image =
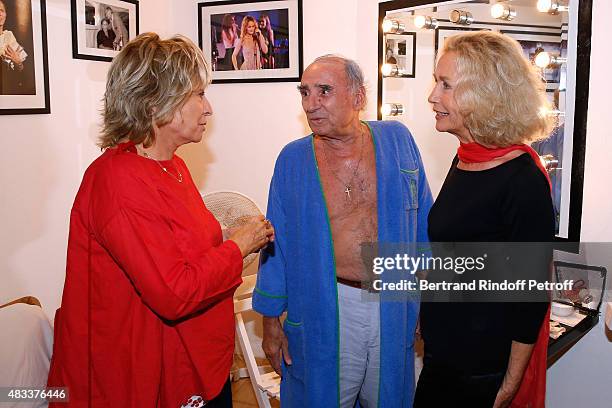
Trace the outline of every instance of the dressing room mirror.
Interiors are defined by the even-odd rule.
[[[540,70],[549,99],[554,108],[547,113],[555,118],[557,125],[548,138],[532,145],[540,155],[551,177],[556,218],[556,233],[558,241],[579,242],[580,235],[589,74],[592,0],[498,0],[452,1],[396,0],[379,4],[379,58],[378,97],[379,119],[396,119],[406,124],[413,134],[422,154],[428,178],[434,197],[438,194],[459,144],[455,137],[435,131],[435,119],[427,98],[433,86],[433,72],[437,53],[449,36],[475,30],[492,30],[501,32],[519,41],[526,57]]]

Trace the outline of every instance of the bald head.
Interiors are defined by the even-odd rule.
[[[307,69],[316,64],[328,64],[342,67],[346,81],[352,93],[355,94],[362,93],[363,106],[360,109],[364,109],[367,102],[366,97],[366,92],[363,72],[358,64],[354,60],[335,54],[326,54],[316,58],[307,68]]]

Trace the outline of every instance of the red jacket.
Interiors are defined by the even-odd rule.
[[[49,386],[69,388],[69,406],[110,407],[177,407],[193,394],[210,400],[220,392],[229,375],[234,345],[233,306],[232,297],[234,290],[241,282],[242,260],[240,250],[232,240],[223,242],[220,225],[205,207],[183,161],[176,156],[171,161],[161,162],[174,175],[182,174],[182,184],[154,161],[137,155],[132,143],[106,150],[86,171],[71,213],[66,276],[61,308],[56,312],[54,349],[48,382]]]

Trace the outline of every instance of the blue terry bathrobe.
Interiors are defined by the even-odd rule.
[[[276,240],[263,251],[253,301],[254,310],[265,316],[272,317],[288,312],[283,327],[289,343],[292,366],[282,366],[281,403],[283,408],[304,407],[337,407],[339,402],[339,334],[337,286],[331,231],[326,205],[314,152],[314,139],[311,135],[287,144],[277,159],[270,188],[267,216],[275,227]],[[432,203],[432,198],[418,150],[407,128],[395,121],[368,122],[375,146],[377,189],[378,241],[384,243],[427,242],[427,216]],[[379,408],[412,407],[415,384],[413,340],[419,307],[418,299],[404,301],[388,300],[381,294],[380,310],[381,364],[379,395]]]

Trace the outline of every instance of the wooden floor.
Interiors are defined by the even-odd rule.
[[[258,408],[258,405],[250,378],[246,377],[232,382],[232,392],[233,408]],[[236,354],[234,356],[234,365],[232,368],[233,373],[239,368],[243,368],[246,366],[242,355]],[[275,399],[270,399],[270,406],[273,408],[280,408],[280,402]],[[257,358],[257,364],[261,366],[268,364],[267,360],[261,358]]]

